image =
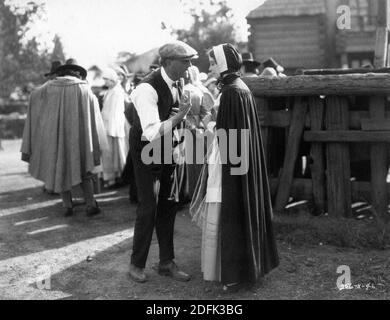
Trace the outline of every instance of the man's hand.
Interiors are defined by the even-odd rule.
[[[188,94],[183,94],[179,101],[179,107],[177,108],[172,108],[172,109],[170,113],[170,117],[168,119],[161,123],[159,131],[159,136],[162,136],[169,132],[171,129],[176,127],[185,117],[191,108],[191,102],[190,95]]]
[[[179,109],[178,113],[183,114],[184,117],[187,113],[188,113],[192,106],[191,103],[191,95],[189,91],[186,91],[181,97],[179,103]]]
[[[173,107],[171,111],[169,118],[170,116],[170,118],[176,115],[177,113],[178,115],[179,109],[180,108],[174,107]]]

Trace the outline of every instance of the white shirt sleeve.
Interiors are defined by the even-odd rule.
[[[140,121],[143,132],[143,136],[149,141],[152,141],[159,137],[159,131],[161,124],[159,115],[157,101],[158,103],[158,96],[156,91],[150,84],[146,83],[142,83],[134,90],[132,92],[130,97],[137,111]]]

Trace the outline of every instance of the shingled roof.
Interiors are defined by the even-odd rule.
[[[269,17],[286,16],[314,15],[322,14],[326,13],[326,7],[325,0],[267,0],[260,6],[252,11],[248,14],[247,19],[253,19]]]

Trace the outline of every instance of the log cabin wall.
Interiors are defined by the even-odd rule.
[[[293,71],[300,68],[319,68],[327,65],[326,60],[326,28],[325,21],[322,15],[316,15],[314,16],[286,17],[279,17],[250,20],[251,28],[250,30],[251,34],[249,41],[249,49],[258,61],[265,61],[268,57],[272,57],[287,69]]]
[[[358,68],[369,63],[373,64],[375,45],[375,33],[377,17],[377,0],[266,0],[263,4],[249,13],[247,19],[250,29],[250,35],[248,41],[248,48],[254,55],[259,62],[271,56],[284,66],[288,74],[294,74],[297,69],[322,68],[335,68],[339,67],[352,68]],[[337,27],[337,21],[340,16],[336,9],[343,4],[351,8],[351,29],[342,30]]]

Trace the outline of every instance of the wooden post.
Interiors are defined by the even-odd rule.
[[[370,154],[371,160],[371,174],[372,196],[371,198],[373,207],[377,214],[382,217],[386,217],[388,201],[386,190],[386,181],[388,173],[388,166],[387,143],[372,143]],[[371,119],[383,119],[385,115],[385,97],[375,96],[370,98],[370,111]]]
[[[351,194],[350,171],[350,164],[349,145],[346,143],[332,142],[327,144],[326,148],[327,170],[327,189],[328,211],[329,215],[336,216],[343,216],[347,217],[351,216]],[[349,123],[348,103],[345,97],[330,96],[326,98],[326,130],[348,130]]]
[[[376,143],[371,146],[371,174],[372,196],[373,207],[377,214],[384,218],[387,213],[387,207],[386,180],[388,172],[387,149],[387,145],[384,143]],[[378,0],[378,24],[376,42],[374,67],[378,68],[386,66],[387,60],[388,38],[389,8],[390,10],[389,0]],[[372,119],[383,119],[385,116],[385,97],[381,96],[375,96],[370,98],[370,104],[369,111]]]
[[[306,102],[303,102],[301,97],[297,97],[295,100],[292,112],[292,116],[287,144],[287,148],[278,187],[275,205],[275,211],[283,211],[288,202],[291,187],[293,180],[294,169],[298,154],[300,142],[304,128],[307,108]]]
[[[312,142],[311,145],[311,149],[310,154],[311,162],[310,166],[312,179],[313,191],[313,196],[315,211],[315,215],[322,215],[325,211],[325,174],[324,159],[323,144]],[[324,103],[323,100],[317,97],[309,98],[309,105],[311,125],[311,130],[322,130],[323,124]]]

